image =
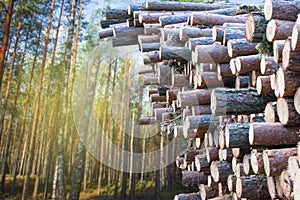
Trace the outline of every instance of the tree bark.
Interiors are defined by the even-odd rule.
[[[212,36],[212,29],[202,29],[194,27],[182,27],[180,30],[180,40],[187,41],[191,38],[195,38],[208,37],[208,38]]]
[[[211,45],[215,42],[214,41],[212,37],[198,37],[196,38],[190,38],[189,41],[188,45],[190,50],[191,51],[195,51],[196,46],[199,45]]]
[[[159,58],[163,60],[170,60],[174,59],[178,61],[183,61],[192,59],[191,58],[191,51],[186,47],[166,47],[161,46],[160,49],[160,54]]]
[[[251,152],[251,166],[255,174],[265,174],[264,168],[264,164],[262,156],[262,152],[260,150],[254,149]]]
[[[275,40],[283,40],[287,39],[287,36],[292,35],[293,25],[294,27],[295,22],[291,21],[280,20],[276,19],[273,19],[269,21],[266,29],[266,37],[269,42],[273,42]]]
[[[196,13],[192,13],[191,20],[191,25],[197,25],[201,24],[206,25],[222,25],[225,23],[245,23],[247,19],[247,15],[232,16],[228,16],[216,14],[207,13],[203,12],[198,12]]]
[[[199,187],[200,192],[201,196],[201,200],[205,200],[213,198],[218,196],[218,190],[215,188],[211,188],[204,184],[201,184]]]
[[[216,182],[222,182],[227,181],[227,179],[228,175],[232,174],[232,165],[226,161],[213,161],[211,164],[211,175],[215,183]]]
[[[239,198],[245,198],[254,200],[255,199],[270,199],[270,196],[268,192],[267,185],[267,180],[266,176],[261,175],[259,175],[254,176],[246,176],[238,177],[236,183],[236,193]],[[252,192],[255,191],[257,192]]]
[[[210,163],[213,161],[215,161],[219,159],[219,157],[218,148],[216,147],[207,147],[205,148],[206,152],[206,158],[209,164]]]
[[[170,25],[170,24],[187,23],[189,19],[189,17],[191,15],[187,14],[174,14],[176,15],[167,16],[163,16],[159,17],[159,22],[161,26]]]
[[[271,87],[271,77],[269,76],[258,76],[256,86],[257,92],[259,95],[263,95],[272,93],[273,91]]]
[[[199,193],[190,193],[188,194],[179,194],[174,197],[174,200],[200,200],[202,199]]]
[[[234,58],[240,56],[244,56],[253,54],[257,54],[258,52],[256,48],[256,45],[259,43],[252,42],[248,42],[246,39],[242,38],[240,39],[232,39],[227,42],[228,52],[229,56],[232,58]]]
[[[245,148],[250,147],[249,140],[249,131],[250,123],[227,123],[225,129],[225,135],[226,147],[229,148]]]
[[[269,75],[276,74],[277,70],[278,72],[279,64],[276,63],[274,59],[275,59],[275,50],[274,52],[274,57],[267,57],[263,55],[261,57],[260,67],[260,71],[262,75]],[[275,40],[274,42],[274,47],[275,45]]]
[[[210,91],[207,89],[198,89],[196,90],[179,92],[177,98],[179,107],[181,107],[183,108],[187,106],[193,106],[209,104],[210,102]]]
[[[265,3],[264,9],[264,13],[266,20],[276,19],[292,21],[296,21],[297,17],[297,15],[300,11],[300,5],[298,1],[292,1],[276,0],[274,1],[270,0],[266,0]],[[286,13],[291,13],[288,15],[286,15]]]
[[[207,182],[207,176],[202,173],[203,172],[193,171],[183,171],[182,174],[182,185],[186,187],[192,186],[196,186],[200,184],[206,184]]]
[[[240,56],[236,58],[236,67],[237,73],[241,74],[245,74],[253,71],[254,70],[260,70],[260,56],[258,54],[256,55]]]
[[[250,42],[262,42],[265,37],[266,32],[267,22],[264,17],[262,13],[249,13],[245,25],[246,23],[245,34],[246,40]]]
[[[294,105],[295,109],[299,115],[300,113],[300,88],[299,86],[294,96]]]
[[[245,154],[243,158],[243,167],[245,175],[252,175],[254,174],[253,170],[251,166],[251,154]]]
[[[297,112],[294,106],[294,103],[292,98],[278,98],[277,103],[277,111],[279,119],[279,120],[283,125],[288,126],[299,126],[300,122],[300,116]]]
[[[291,48],[291,41],[290,39],[286,39],[284,45],[282,52],[282,68],[285,70],[293,71],[297,71],[300,72],[300,60],[299,55],[300,57],[300,51],[292,51]]]
[[[228,54],[228,50],[226,46],[218,45],[219,44],[215,44],[211,45],[199,45],[195,47],[194,57],[193,55],[192,57],[193,63],[210,63],[214,64],[221,63],[228,63],[230,60],[230,58]]]
[[[296,23],[293,28],[292,32],[291,45],[292,50],[295,51],[300,50],[300,38],[299,33],[300,29],[300,25]]]

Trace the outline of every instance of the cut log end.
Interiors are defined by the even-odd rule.
[[[264,13],[266,20],[270,20],[272,19],[273,11],[273,4],[272,0],[266,0],[265,2],[264,9]]]
[[[299,87],[296,92],[294,96],[294,106],[298,114],[300,114],[300,87]]]
[[[246,40],[252,42],[254,33],[255,31],[255,19],[253,15],[253,14],[250,13],[248,16],[245,24],[246,24],[245,34],[246,38]]]

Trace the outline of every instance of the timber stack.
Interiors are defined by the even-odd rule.
[[[205,4],[201,3],[157,2],[149,1],[141,5],[129,5],[128,10],[115,10],[108,9],[99,34],[100,38],[112,38],[113,47],[137,44],[144,55],[144,67],[138,72],[144,76],[144,85],[154,85],[159,89],[149,90],[149,96],[154,115],[140,118],[140,125],[157,124],[175,138],[184,138],[192,142],[184,153],[177,158],[177,166],[182,169],[182,183],[186,186],[199,186],[199,190],[189,194],[177,194],[174,199],[180,200],[187,199],[300,199],[300,79],[300,14],[300,1],[266,0],[264,4],[255,6],[224,3]]]

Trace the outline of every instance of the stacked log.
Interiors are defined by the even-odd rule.
[[[123,10],[117,10],[113,14],[109,9],[104,23],[107,28],[99,31],[100,39],[113,37],[113,46],[119,46],[137,44],[144,57],[145,68],[139,69],[139,73],[143,78],[144,88],[153,87],[158,89],[148,91],[152,110],[150,116],[139,117],[140,125],[158,125],[170,135],[177,139],[186,139],[188,146],[184,153],[177,157],[176,163],[182,172],[182,184],[187,187],[198,186],[199,189],[187,194],[177,194],[174,199],[230,199],[234,198],[261,199],[281,199],[300,198],[299,186],[300,174],[299,163],[300,144],[300,34],[300,17],[297,16],[300,11],[299,1],[265,0],[264,11],[232,13],[239,5],[225,4],[210,4],[182,2],[148,2],[140,6],[130,5],[126,14]],[[124,26],[124,19],[131,23]]]

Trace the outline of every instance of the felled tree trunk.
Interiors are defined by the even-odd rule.
[[[215,42],[214,41],[212,37],[199,37],[197,38],[190,38],[189,41],[188,45],[190,50],[193,51],[195,51],[196,46],[199,45],[211,45]]]
[[[179,92],[177,98],[179,107],[193,106],[209,104],[210,102],[210,91],[207,89],[198,89],[196,90]]]
[[[229,148],[239,148],[250,147],[249,140],[249,131],[250,123],[227,123],[225,129],[225,135],[226,147]]]
[[[266,20],[276,19],[292,21],[296,21],[297,17],[297,15],[300,11],[300,3],[297,1],[293,1],[275,0],[267,0],[265,1],[264,12]]]
[[[260,95],[269,94],[273,92],[272,88],[271,87],[271,77],[269,76],[258,76],[256,84],[257,93]]]
[[[279,119],[279,120],[283,125],[288,126],[299,126],[300,122],[300,116],[297,112],[294,106],[294,103],[293,98],[279,98],[277,101],[277,111]]]
[[[276,56],[272,57],[268,57],[263,55],[261,57],[260,67],[260,71],[262,75],[269,75],[276,74],[276,72],[277,72],[279,68],[279,64],[276,63],[274,59],[275,57]]]
[[[287,36],[292,35],[293,25],[294,27],[295,22],[291,21],[280,20],[276,19],[273,19],[269,21],[266,29],[266,37],[269,42],[271,42],[275,40],[282,40],[287,39]]]
[[[262,13],[258,13],[254,14],[250,13],[248,16],[245,24],[246,24],[245,32],[246,40],[250,42],[259,42],[263,41],[264,38],[266,33],[267,21],[264,17]]]
[[[289,39],[285,40],[285,41],[282,53],[282,68],[286,70],[292,71],[296,71],[300,72],[300,51],[291,51],[291,40]]]
[[[194,56],[192,57],[193,61],[193,63],[214,63],[212,64],[221,63],[225,63],[230,61],[230,56],[229,58],[227,47],[225,46],[215,44],[213,45],[200,45],[196,46]]]
[[[212,35],[212,29],[202,29],[194,27],[182,27],[180,30],[180,40],[187,41],[191,38],[207,37],[211,37]]]
[[[298,114],[300,114],[300,87],[299,87],[296,92],[294,96],[294,106]]]
[[[201,24],[206,25],[222,25],[225,23],[245,23],[247,18],[247,15],[231,16],[227,16],[216,14],[207,13],[201,12],[196,12],[192,14],[191,19],[191,25],[197,25]]]
[[[174,59],[178,61],[190,60],[191,58],[191,51],[187,48],[189,47],[162,47],[164,46],[160,47],[160,59],[165,60],[170,60]]]
[[[174,197],[174,200],[201,200],[201,194],[200,196],[199,192],[197,193],[193,193],[183,194],[179,194]]]
[[[182,185],[187,187],[190,186],[196,186],[200,184],[206,184],[207,182],[207,176],[200,172],[196,171],[183,171],[182,174]]]
[[[256,55],[240,56],[236,58],[236,67],[237,73],[241,74],[245,74],[253,71],[254,70],[260,70],[260,56],[258,54]]]
[[[279,120],[277,112],[276,102],[269,102],[266,106],[264,113],[265,117],[264,116],[265,122],[270,123],[280,122],[279,121]]]
[[[270,199],[270,196],[268,192],[267,185],[267,181],[266,176],[261,175],[258,175],[254,176],[247,176],[237,177],[236,186],[236,193],[239,198],[245,198],[253,200],[256,199]]]
[[[213,161],[211,164],[211,175],[215,183],[216,182],[222,182],[227,181],[227,178],[229,174],[232,174],[232,168],[231,163],[229,163],[226,161]]]
[[[255,174],[265,174],[264,168],[264,164],[262,156],[262,152],[256,149],[253,149],[251,152],[251,166]]]
[[[243,38],[241,39],[233,39],[228,41],[227,44],[228,49],[228,53],[231,58],[234,58],[238,56],[243,56],[247,55],[256,54],[258,53],[257,49],[255,48],[258,43],[253,42],[249,42],[245,39]]]

